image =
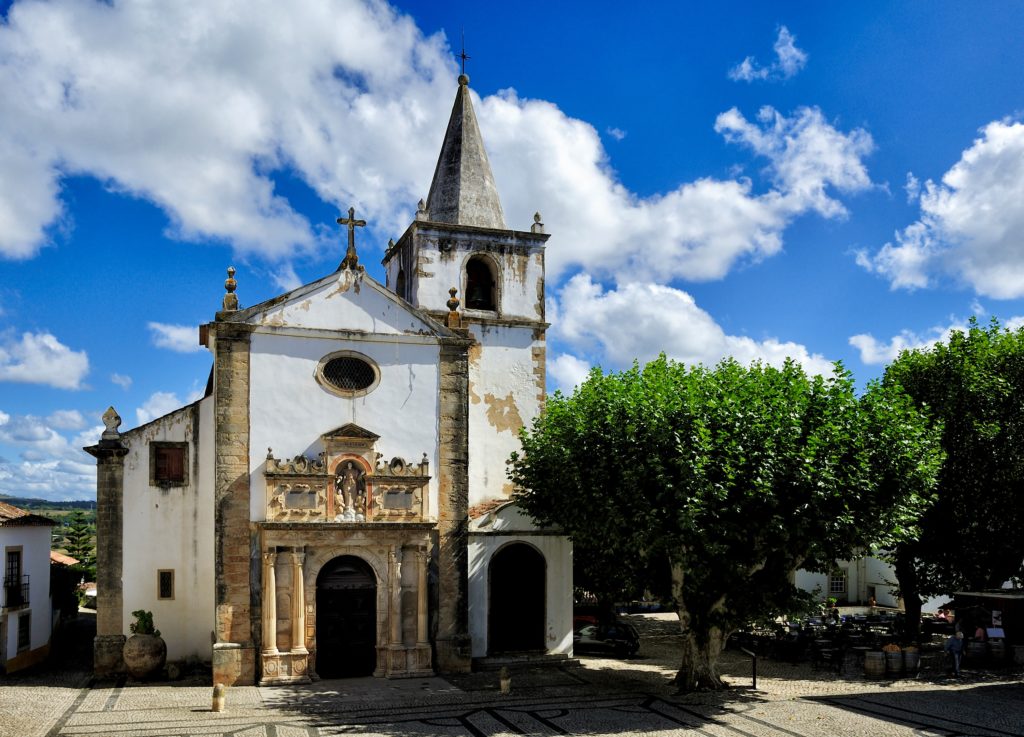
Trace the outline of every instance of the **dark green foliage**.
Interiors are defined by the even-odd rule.
[[[879,544],[890,545],[915,534],[914,524],[925,505],[941,458],[935,438],[909,400],[896,390],[874,384],[861,400],[855,396],[850,376],[840,368],[832,378],[807,377],[799,366],[789,361],[782,369],[724,361],[713,369],[686,367],[662,357],[644,367],[606,376],[596,369],[571,398],[556,393],[529,432],[522,433],[523,453],[512,458],[509,475],[521,490],[517,499],[538,521],[562,527],[573,539],[578,555],[592,556],[606,568],[608,585],[616,586],[658,565],[668,566],[684,632],[693,647],[685,649],[678,682],[685,689],[720,686],[714,663],[728,633],[749,620],[803,604],[789,577],[800,566],[825,571],[836,561]]]
[[[64,547],[68,555],[78,560],[85,566],[94,565],[95,555],[94,536],[95,532],[94,526],[89,522],[81,511],[76,510],[65,520],[63,532],[64,540]]]
[[[884,384],[900,387],[942,424],[942,445],[947,455],[939,475],[936,504],[922,518],[922,536],[897,547],[894,558],[901,590],[909,608],[919,605],[919,597],[1001,586],[1008,579],[1021,576],[1024,557],[1024,343],[1024,330],[1006,331],[994,320],[985,328],[972,321],[966,332],[954,331],[947,340],[928,349],[904,352],[886,369]]]
[[[160,636],[160,631],[155,629],[152,611],[140,610],[132,611],[132,615],[136,620],[130,624],[130,632],[133,634]]]

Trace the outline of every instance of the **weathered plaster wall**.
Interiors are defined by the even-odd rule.
[[[797,587],[810,592],[818,589],[822,600],[832,596],[854,603],[867,603],[869,587],[875,587],[876,605],[884,607],[897,607],[899,603],[895,573],[891,565],[875,557],[867,557],[854,561],[840,561],[838,567],[847,572],[847,594],[828,594],[828,575],[801,570],[797,571],[795,581]],[[951,597],[940,597],[922,601],[922,612],[936,612],[939,606]]]
[[[511,495],[512,487],[507,478],[505,462],[513,452],[521,449],[518,434],[521,427],[530,425],[541,409],[543,392],[543,366],[538,377],[537,351],[543,352],[544,343],[535,339],[535,331],[530,328],[474,324],[469,327],[478,344],[470,348],[469,362],[469,502],[471,506],[492,498]]]
[[[29,607],[2,615],[7,619],[5,653],[9,662],[19,657],[17,646],[18,622],[19,617],[31,617],[29,653],[44,648],[50,642],[51,626],[50,577],[50,553],[51,526],[37,526],[15,527],[0,528],[0,560],[6,561],[6,549],[22,547],[22,574],[30,576]],[[31,663],[22,655],[26,665]],[[8,668],[13,670],[16,665]]]
[[[439,346],[433,338],[394,335],[383,341],[370,336],[349,338],[309,337],[259,329],[251,336],[250,379],[250,442],[251,520],[265,520],[266,484],[263,474],[268,447],[278,459],[302,455],[315,457],[323,450],[319,436],[350,422],[381,436],[376,448],[387,460],[398,455],[411,463],[418,463],[425,452],[430,462],[429,509],[431,517],[437,514]],[[323,387],[314,379],[317,366],[325,355],[344,350],[359,352],[375,362],[380,370],[380,382],[370,393],[352,398],[337,396]]]
[[[153,612],[155,623],[167,644],[169,661],[193,657],[206,661],[210,659],[210,637],[214,623],[213,446],[212,398],[207,398],[124,434],[123,439],[129,450],[125,458],[124,478],[123,587],[124,594],[123,631],[128,636],[134,610],[145,609]],[[188,442],[188,482],[185,486],[163,488],[150,485],[150,444],[154,441]],[[174,569],[174,600],[157,599],[158,570]]]
[[[532,545],[544,556],[546,563],[546,611],[545,634],[547,650],[551,653],[572,654],[572,593],[573,589],[572,566],[572,545],[567,537],[545,533],[538,534],[538,527],[514,505],[502,507],[486,530],[471,528],[469,539],[469,616],[474,658],[486,656],[488,647],[488,570],[492,556],[502,547],[512,542],[522,542]]]

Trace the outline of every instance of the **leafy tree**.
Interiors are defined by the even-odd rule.
[[[76,510],[66,519],[64,534],[64,546],[67,554],[79,560],[83,568],[89,569],[95,565],[94,527],[80,510]]]
[[[1024,557],[1024,347],[1024,329],[1013,331],[1003,329],[995,319],[985,328],[972,321],[967,331],[954,331],[947,340],[927,349],[903,352],[885,371],[884,384],[900,387],[942,424],[941,442],[947,456],[939,474],[936,503],[923,515],[921,539],[904,541],[894,549],[893,560],[900,589],[906,605],[908,628],[917,633],[923,596],[947,595],[957,590],[976,590],[1001,586],[1008,579],[1021,576]]]
[[[605,376],[596,368],[570,398],[556,392],[530,430],[522,433],[523,452],[510,460],[510,478],[519,486],[518,501],[540,522],[561,526],[581,550],[603,550],[629,567],[667,565],[685,644],[676,684],[684,691],[722,687],[716,662],[730,632],[752,619],[791,608],[799,597],[790,575],[801,566],[821,571],[871,545],[893,543],[915,533],[913,524],[926,504],[940,459],[936,438],[909,400],[895,389],[874,385],[858,400],[850,378],[839,366],[833,378],[809,377],[792,361],[778,369],[759,364],[746,367],[727,359],[713,369],[683,366],[662,357],[644,367]]]

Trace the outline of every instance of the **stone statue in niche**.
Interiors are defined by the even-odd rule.
[[[358,465],[348,460],[335,476],[335,508],[343,511],[335,517],[336,521],[349,522],[365,522],[364,510],[365,506],[365,473]]]

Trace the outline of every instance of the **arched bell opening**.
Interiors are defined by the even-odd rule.
[[[472,256],[466,264],[465,308],[476,310],[497,311],[497,281],[495,277],[495,270],[490,259],[482,256]]]

